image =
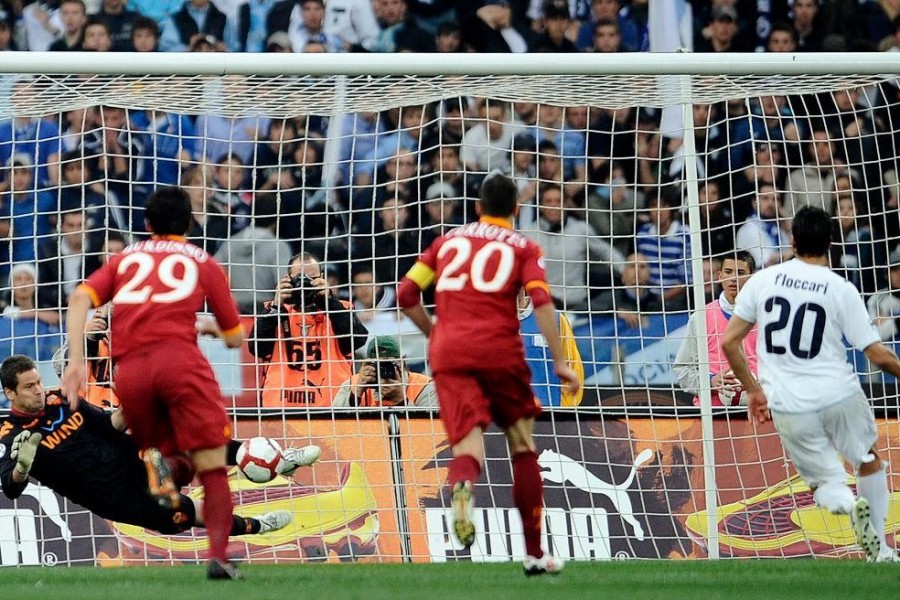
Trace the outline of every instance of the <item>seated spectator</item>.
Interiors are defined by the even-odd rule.
[[[766,43],[766,48],[767,52],[779,53],[778,52],[788,53],[797,51],[797,44],[796,33],[790,24],[782,22],[773,24]]]
[[[210,202],[217,210],[228,217],[229,223],[229,231],[233,234],[238,232],[248,225],[253,196],[245,187],[246,175],[246,168],[242,160],[237,155],[232,153],[220,158],[213,169],[213,189]]]
[[[355,266],[351,279],[350,294],[353,309],[361,322],[368,327],[369,323],[376,318],[381,311],[395,307],[396,297],[393,286],[387,286],[376,283],[373,270],[368,266]]]
[[[807,144],[807,160],[803,166],[791,172],[786,181],[785,209],[791,217],[801,208],[808,205],[819,207],[828,212],[833,212],[833,201],[834,180],[838,170],[846,172],[846,167],[835,164],[834,149],[829,133],[824,128],[812,131],[812,138]]]
[[[734,249],[735,223],[731,202],[726,198],[722,197],[719,183],[714,180],[707,180],[700,183],[699,193],[702,247],[704,256],[720,256]]]
[[[268,117],[253,115],[235,118],[204,114],[197,117],[195,125],[195,132],[199,139],[198,153],[210,162],[214,162],[222,156],[233,153],[240,157],[244,164],[251,164],[257,141],[267,132],[271,121]]]
[[[477,172],[488,172],[506,169],[509,163],[509,153],[514,135],[514,130],[508,123],[508,105],[503,102],[491,102],[483,99],[478,102],[477,114],[479,121],[463,134],[462,145],[460,152],[461,159],[469,170]]]
[[[690,230],[679,219],[676,210],[676,199],[664,190],[649,199],[647,209],[648,221],[638,228],[635,241],[635,249],[648,260],[651,272],[650,277],[651,291],[660,296],[665,310],[682,310],[687,308],[687,291],[691,282],[690,263]]]
[[[140,14],[126,9],[126,0],[103,0],[101,9],[92,17],[106,24],[112,41],[112,46],[111,50],[119,52],[131,51],[133,48],[131,43],[134,23]]]
[[[531,385],[537,401],[543,406],[553,407],[557,406],[572,407],[580,405],[583,397],[584,367],[570,323],[564,313],[557,311],[558,326],[565,359],[569,367],[575,371],[582,385],[574,396],[561,388],[560,381],[555,372],[552,357],[549,352],[547,343],[540,331],[534,311],[531,299],[522,289],[518,297],[518,313],[526,360],[532,375]]]
[[[786,170],[783,157],[782,145],[763,141],[755,143],[754,159],[752,164],[735,175],[731,184],[732,196],[732,209],[735,223],[743,223],[753,210],[752,205],[753,198],[758,192],[759,186],[768,185],[778,189],[786,187]]]
[[[160,28],[158,22],[149,17],[139,16],[134,21],[132,31],[131,44],[134,51],[139,52],[155,52],[159,50]]]
[[[193,166],[184,171],[180,184],[188,194],[191,203],[192,215],[192,222],[186,236],[189,241],[202,248],[211,254],[215,254],[222,241],[228,237],[228,221],[227,216],[217,209],[212,200],[212,190],[209,186],[208,177],[204,168],[200,166]]]
[[[868,299],[867,306],[871,322],[875,327],[882,341],[890,341],[895,339],[900,331],[900,248],[895,248],[888,258],[888,267],[887,286],[879,290]]]
[[[293,8],[290,19],[290,25],[287,32],[294,52],[306,52],[306,45],[311,42],[321,44],[327,52],[339,52],[343,49],[341,40],[325,33],[324,29],[325,7],[325,0],[301,0]]]
[[[614,51],[635,51],[640,49],[641,43],[641,35],[635,22],[630,13],[630,7],[623,9],[619,0],[592,0],[589,18],[579,26],[575,45],[579,51],[589,50],[609,52]],[[615,44],[622,49],[616,50],[597,50],[597,35],[599,23],[605,23],[605,32],[608,36],[615,27],[616,36],[620,41]]]
[[[484,176],[483,171],[474,173],[469,170],[460,160],[459,147],[451,145],[441,145],[436,152],[432,152],[430,161],[431,173],[427,176],[420,179],[419,190],[426,190],[435,183],[447,184],[453,188],[452,198],[470,198],[479,196],[480,186]],[[469,213],[473,215],[474,207],[470,207]],[[462,206],[464,210],[468,207]]]
[[[878,286],[875,265],[884,263],[884,254],[879,251],[883,244],[876,244],[871,228],[866,223],[867,219],[858,215],[857,204],[852,195],[843,195],[835,202],[832,213],[834,224],[833,240],[831,248],[831,268],[847,279],[863,294],[867,296],[875,292]]]
[[[144,154],[151,163],[153,168],[144,169],[142,180],[151,185],[177,185],[184,165],[199,159],[198,152],[199,144],[193,122],[187,115],[151,110],[146,112],[141,111],[131,112],[131,119],[136,129],[143,130],[140,139],[145,143]]]
[[[421,408],[438,408],[437,395],[434,383],[430,376],[410,371],[407,367],[406,362],[400,352],[398,338],[391,336],[378,336],[373,339],[369,346],[366,357],[361,363],[358,371],[342,384],[332,403],[332,407],[362,407],[413,406]]]
[[[93,180],[88,162],[83,159],[80,152],[70,151],[63,154],[61,158],[61,167],[62,179],[58,192],[58,202],[57,211],[61,213],[78,210],[84,210],[93,228],[119,227],[116,215],[116,202],[108,198],[101,182]]]
[[[803,52],[816,52],[820,51],[825,32],[819,19],[819,0],[793,0],[793,28],[795,32],[797,41],[797,50]]]
[[[539,220],[530,227],[523,229],[522,233],[539,244],[544,252],[548,283],[557,306],[566,311],[581,311],[587,309],[589,301],[588,264],[605,271],[604,275],[611,281],[613,270],[618,270],[624,260],[620,252],[598,236],[589,224],[568,215],[563,206],[562,190],[557,186],[546,186],[540,189],[538,200]]]
[[[587,179],[594,183],[608,183],[612,180],[611,170],[613,165],[623,170],[623,175],[628,183],[636,183],[636,131],[638,123],[636,110],[631,107],[621,109],[594,109],[590,112],[593,119],[587,130],[586,141],[588,160]]]
[[[564,119],[564,112],[562,107],[542,103],[537,110],[537,125],[532,131],[536,138],[539,148],[539,161],[541,149],[540,144],[546,141],[552,141],[558,150],[563,162],[563,172],[566,182],[581,182],[586,180],[586,132],[567,128]]]
[[[0,5],[0,52],[13,51],[18,51],[18,45],[13,35],[13,29],[8,19],[4,18],[4,14],[8,14],[2,9],[2,5]]]
[[[433,36],[421,27],[414,16],[409,13],[407,0],[374,0],[375,15],[381,30],[377,38],[368,50],[374,52],[397,52],[401,51],[424,52],[433,52],[435,43]]]
[[[455,188],[451,185],[441,181],[437,181],[429,186],[425,191],[424,213],[422,221],[422,247],[427,247],[431,241],[447,233],[453,228],[463,224],[464,220],[461,214],[460,205],[460,198]]]
[[[572,23],[569,11],[568,0],[546,0],[543,6],[543,32],[531,45],[531,52],[567,53],[578,51],[574,44],[565,36]]]
[[[55,214],[56,202],[55,194],[48,191],[39,192],[35,190],[33,165],[28,155],[21,154],[13,156],[7,163],[8,173],[8,192],[0,196],[0,238],[7,238],[10,242],[9,259],[3,259],[16,263],[26,262],[33,263],[37,256],[37,247],[51,235],[52,228],[51,215]]]
[[[611,20],[599,20],[593,26],[593,33],[592,46],[587,51],[598,53],[611,53],[630,52],[634,50],[627,47],[622,44],[622,38],[619,24]]]
[[[531,225],[536,219],[536,193],[537,189],[536,170],[536,156],[534,140],[529,134],[518,134],[513,140],[511,151],[511,158],[507,173],[516,184],[519,191],[519,213],[516,220],[520,229]]]
[[[110,52],[113,48],[114,42],[110,31],[109,26],[106,22],[100,20],[95,16],[91,16],[87,21],[84,27],[84,36],[82,44],[82,51]]]
[[[465,49],[462,42],[462,32],[458,22],[452,20],[441,23],[436,32],[435,44],[437,53],[454,53],[463,52]]]
[[[63,341],[59,326],[60,316],[58,309],[54,307],[41,307],[37,300],[37,275],[34,267],[27,263],[14,264],[9,275],[8,302],[0,316],[0,356],[7,356],[18,353],[25,353],[41,361],[50,361],[54,353],[61,345]]]
[[[58,228],[60,233],[39,246],[37,266],[40,284],[38,290],[38,297],[43,305],[56,307],[64,307],[68,305],[68,299],[75,287],[88,277],[99,265],[98,256],[97,237],[88,234],[86,216],[84,210],[73,210],[60,214]]]
[[[261,194],[256,197],[252,208],[253,214],[251,224],[222,243],[215,255],[216,260],[221,263],[227,272],[231,288],[241,313],[247,315],[260,314],[264,308],[264,303],[272,297],[283,274],[283,265],[287,264],[292,255],[290,245],[277,237],[278,217],[277,202],[274,196],[267,194]]]
[[[781,153],[787,153],[788,164],[798,164],[801,160],[799,153],[799,143],[807,134],[808,129],[804,123],[796,117],[785,96],[763,96],[751,102],[751,113],[744,118],[736,118],[733,122],[729,138],[731,144],[729,168],[733,170],[747,166],[752,163],[755,142],[768,142],[785,145]]]
[[[428,124],[423,129],[423,137],[420,147],[424,149],[430,149],[440,146],[459,146],[462,142],[467,125],[470,125],[468,109],[468,101],[466,96],[446,99],[440,103],[436,121]]]
[[[616,285],[611,289],[603,292],[592,304],[593,310],[599,313],[611,313],[616,318],[623,320],[628,327],[637,328],[643,326],[646,316],[662,312],[662,303],[659,295],[653,293],[653,287],[650,282],[650,265],[645,256],[638,253],[631,253],[619,266],[621,273],[619,280],[620,285]]]
[[[695,51],[705,53],[733,52],[741,51],[737,44],[738,22],[737,10],[733,6],[726,4],[719,4],[712,9],[711,18],[708,29],[709,34],[708,38],[701,36],[695,47]]]
[[[352,371],[352,355],[366,344],[367,330],[354,315],[348,302],[339,301],[327,286],[319,262],[314,256],[304,253],[292,257],[286,274],[281,278],[272,303],[267,305],[267,312],[258,316],[250,340],[249,349],[266,366],[261,401],[263,407],[329,407],[343,382],[350,378]]]
[[[625,170],[615,167],[612,178],[607,184],[596,186],[591,190],[587,197],[587,219],[589,223],[599,235],[605,239],[610,239],[614,247],[624,254],[629,253],[634,240],[636,208],[638,199],[632,186],[628,185],[623,174]]]
[[[425,133],[424,125],[430,117],[422,105],[412,105],[399,108],[399,125],[396,130],[378,134],[371,153],[362,156],[361,161],[355,165],[356,177],[356,184],[360,186],[369,185],[376,170],[398,154],[402,149],[413,153],[423,148],[421,143]]]
[[[96,109],[94,119],[100,126],[86,133],[83,142],[84,155],[88,158],[91,172],[101,176],[105,181],[108,189],[116,198],[121,216],[117,215],[116,220],[119,226],[130,231],[143,231],[143,205],[150,188],[144,182],[148,181],[148,176],[145,170],[149,166],[145,155],[146,138],[133,128],[125,108],[111,106],[101,106]]]
[[[170,52],[182,52],[187,50],[196,39],[211,36],[217,40],[224,40],[227,21],[225,14],[219,10],[208,0],[188,0],[180,10],[169,18],[163,25],[159,45],[161,51]]]
[[[388,284],[396,284],[399,280],[415,263],[421,251],[421,246],[418,232],[410,229],[410,208],[402,197],[395,197],[385,199],[378,209],[376,220],[376,233],[372,242],[371,256],[374,260],[374,269],[377,281]]]
[[[188,50],[190,52],[210,52],[208,53],[224,51],[224,43],[220,41],[212,35],[198,35],[193,37],[189,45]]]
[[[12,119],[0,121],[0,165],[7,165],[13,156],[26,156],[32,165],[37,165],[36,180],[38,188],[46,188],[56,184],[59,180],[58,162],[60,151],[60,133],[58,125],[53,120],[27,116],[18,112]],[[13,87],[13,95],[22,99],[25,108],[30,106],[32,96],[36,93],[35,82],[30,79],[17,80]],[[0,184],[0,192],[8,190],[9,179]]]
[[[59,12],[61,20],[63,24],[63,31],[62,36],[50,45],[49,51],[80,51],[82,47],[84,27],[87,22],[87,18],[86,9],[83,0],[63,0],[59,5]]]
[[[762,268],[788,260],[793,257],[790,240],[789,220],[778,217],[783,210],[781,197],[771,184],[762,184],[752,202],[753,212],[737,230],[735,240],[735,249],[748,251],[758,266]]]
[[[41,297],[38,286],[38,273],[34,265],[30,263],[16,263],[11,267],[9,277],[9,288],[5,290],[2,296],[3,302],[2,314],[8,318],[17,320],[38,321],[51,326],[59,325],[61,318],[58,304],[50,304],[46,299]]]

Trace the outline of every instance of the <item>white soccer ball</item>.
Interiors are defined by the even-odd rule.
[[[265,437],[255,437],[244,441],[238,449],[236,457],[237,466],[247,479],[256,483],[265,483],[274,479],[282,469],[284,461],[281,447],[276,441]]]

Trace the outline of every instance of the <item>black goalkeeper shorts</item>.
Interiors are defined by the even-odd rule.
[[[182,493],[179,509],[175,510],[164,508],[159,505],[156,499],[147,492],[143,491],[132,495],[129,499],[120,500],[116,512],[105,517],[114,521],[142,527],[168,535],[178,534],[194,526],[196,514],[192,499]]]

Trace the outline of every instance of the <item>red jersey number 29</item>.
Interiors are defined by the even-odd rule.
[[[472,242],[466,237],[455,237],[444,242],[438,251],[437,258],[441,259],[449,253],[454,252],[448,263],[442,270],[435,291],[457,291],[462,289],[470,279],[472,286],[477,291],[490,293],[500,291],[507,283],[512,273],[515,257],[514,250],[508,245],[494,241],[488,242],[472,254]],[[487,276],[487,265],[496,254],[499,258],[495,270],[488,280]]]
[[[124,277],[133,265],[137,267],[129,278],[125,280],[122,286],[113,298],[113,302],[119,304],[142,304],[149,301],[155,303],[173,303],[189,297],[195,291],[198,281],[198,268],[195,262],[189,258],[180,254],[171,254],[166,256],[157,264],[153,257],[147,253],[138,252],[125,256],[118,265],[117,274]],[[159,282],[169,289],[154,293],[153,286],[144,284],[154,271]],[[182,267],[180,275],[175,273],[178,266]]]

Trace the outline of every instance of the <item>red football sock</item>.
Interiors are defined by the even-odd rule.
[[[528,555],[538,558],[543,556],[541,545],[543,519],[542,514],[542,495],[543,487],[536,453],[531,451],[514,454],[512,458],[513,482],[513,498],[522,520],[526,551]]]
[[[190,484],[194,477],[195,471],[192,461],[186,456],[182,454],[177,454],[165,457],[172,476],[173,481],[176,486],[180,488]]]
[[[478,461],[472,455],[460,455],[452,459],[449,466],[448,481],[451,488],[458,482],[469,481],[474,485],[480,476],[481,467]]]
[[[204,496],[203,515],[209,540],[208,558],[227,561],[226,549],[233,523],[232,515],[233,505],[230,491],[228,485],[226,468],[220,468],[202,472],[199,475],[200,481],[204,489]]]

